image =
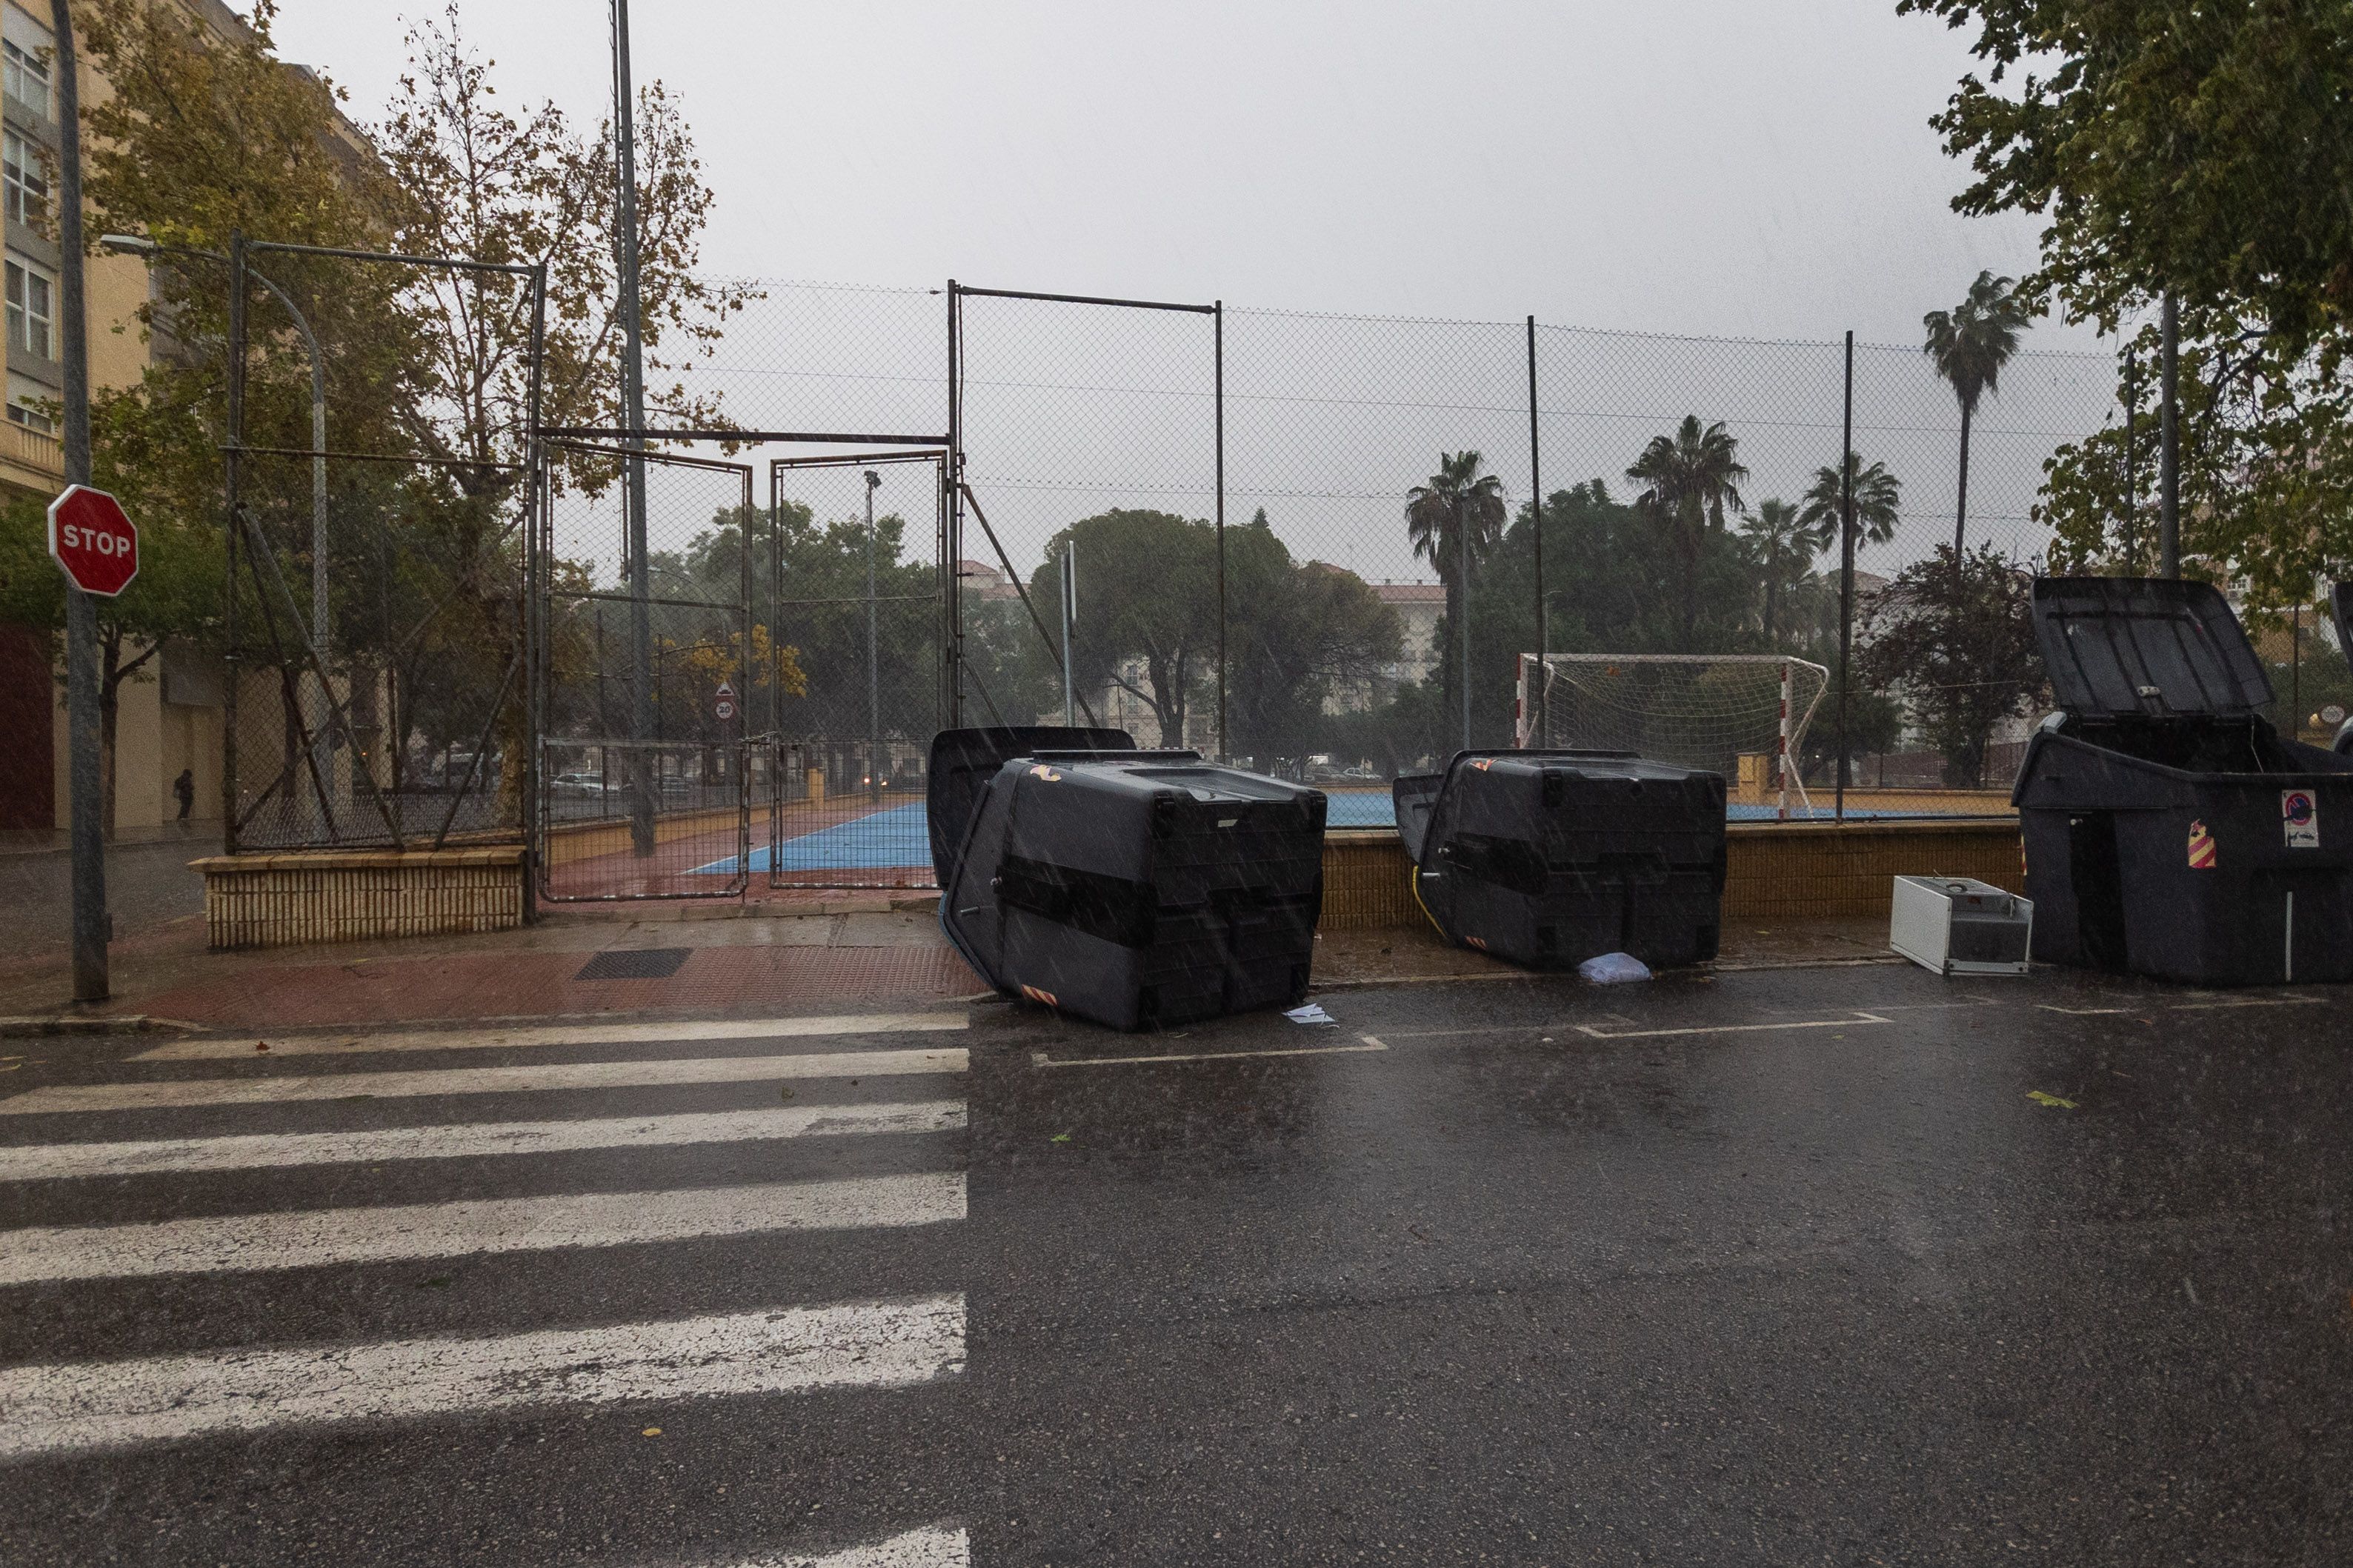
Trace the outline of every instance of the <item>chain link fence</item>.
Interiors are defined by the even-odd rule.
[[[409,342],[387,340],[387,323],[414,319],[436,297],[513,321],[522,359],[529,359],[542,289],[533,271],[240,242],[228,258],[163,248],[169,277],[218,269],[231,280],[226,313],[202,297],[172,319],[187,340],[224,327],[230,368],[225,481],[228,570],[222,640],[230,676],[224,695],[225,846],[230,853],[311,848],[427,847],[519,841],[526,823],[524,672],[529,612],[523,396],[497,422],[497,387],[482,385],[472,421],[430,396]]]
[[[1706,665],[1708,656],[1780,656],[1838,671],[1843,626],[1867,651],[1888,616],[1935,600],[1938,551],[1992,552],[1984,570],[2034,571],[2051,542],[2033,510],[2051,454],[2121,417],[2116,363],[2106,354],[2020,351],[1970,412],[1966,468],[1957,391],[1918,347],[1855,343],[1841,341],[1756,341],[1591,331],[1537,322],[1401,319],[1159,301],[767,283],[701,378],[745,428],[917,430],[953,426],[947,661],[957,667],[941,710],[965,722],[1099,721],[1328,788],[1336,825],[1388,821],[1388,782],[1462,747],[1580,740],[1549,731],[1556,704],[1523,681],[1530,653],[1560,655],[1685,656],[1689,673],[1661,677],[1665,716],[1725,711],[1725,735],[1694,742],[1713,755],[1759,719],[1727,710],[1736,689],[1769,707],[1778,692]],[[1823,812],[1833,798],[1840,732],[1858,791],[1991,784],[2033,709],[2022,690],[1958,770],[1931,680],[1888,679],[1857,653],[1842,703],[1834,689],[1792,741],[1789,767]],[[1852,398],[1855,595],[1841,595],[1841,461]],[[1850,810],[1963,809],[1969,800],[1858,800]],[[1729,761],[1743,777],[1775,764],[1743,749]]]

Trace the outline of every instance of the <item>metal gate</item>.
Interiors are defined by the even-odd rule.
[[[756,773],[767,771],[747,715],[767,698],[776,666],[764,653],[768,633],[753,616],[754,557],[759,531],[750,465],[554,440],[545,444],[534,569],[539,610],[533,630],[533,731],[537,738],[534,853],[540,898],[555,902],[737,896],[753,872],[749,808]]]
[[[764,770],[767,774],[768,844],[758,859],[771,889],[920,888],[934,885],[923,807],[926,754],[947,706],[946,662],[957,567],[949,538],[945,451],[920,449],[773,460],[768,519]]]

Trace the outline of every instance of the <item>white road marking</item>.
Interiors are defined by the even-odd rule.
[[[430,1338],[384,1342],[201,1352],[123,1361],[23,1366],[0,1370],[0,1460],[347,1420],[427,1418],[535,1405],[776,1394],[829,1387],[892,1387],[923,1383],[960,1373],[965,1355],[965,1302],[959,1294],[908,1301],[808,1307],[478,1338]]]
[[[372,1263],[552,1248],[580,1248],[779,1231],[916,1226],[962,1220],[966,1211],[965,1179],[960,1172],[662,1191],[575,1194],[273,1213],[86,1226],[45,1226],[0,1231],[0,1287],[64,1280]]]
[[[540,1153],[843,1135],[956,1131],[965,1126],[965,1110],[959,1101],[929,1101],[918,1103],[800,1107],[784,1105],[751,1110],[624,1118],[443,1125],[364,1131],[0,1147],[0,1181],[15,1181]]]
[[[2038,1009],[2063,1016],[2081,1016],[2124,1015],[2133,1010],[2121,1007],[2094,1007],[2084,1008],[2068,1007],[2047,1004],[2035,1004]]]
[[[1063,1068],[1166,1063],[1383,1051],[1388,1047],[1369,1037],[1361,1037],[1368,1043],[1315,1047],[1296,1047],[1221,1052],[1082,1058],[1052,1058],[1044,1050],[1033,1051],[1033,1064],[1039,1068]]]
[[[964,1073],[968,1055],[963,1047],[932,1050],[902,1050],[322,1074],[301,1077],[233,1078],[163,1082],[51,1086],[0,1100],[0,1115],[425,1096],[649,1087],[681,1084]]]
[[[733,1561],[723,1568],[969,1568],[971,1558],[967,1532],[960,1528],[936,1525],[818,1557],[767,1554]]]
[[[417,1030],[367,1034],[206,1037],[175,1040],[138,1055],[136,1060],[239,1059],[311,1054],[360,1054],[470,1049],[748,1040],[873,1034],[964,1030],[969,1026],[966,1014],[934,1012],[708,1021],[663,1021],[520,1027],[489,1030]],[[256,1048],[266,1040],[267,1053]]]
[[[1856,1026],[1890,1024],[1892,1020],[1872,1013],[1857,1012],[1843,1018],[1605,1032],[1582,1025],[1573,1026],[1580,1033],[1596,1039],[1610,1040],[1824,1028],[1840,1028]]]

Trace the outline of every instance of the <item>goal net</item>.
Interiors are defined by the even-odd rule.
[[[1728,801],[1736,815],[1810,816],[1799,763],[1807,725],[1828,684],[1828,670],[1819,664],[1783,655],[1690,655],[1524,654],[1519,668],[1518,744],[1629,751],[1663,763],[1719,772],[1726,780]]]

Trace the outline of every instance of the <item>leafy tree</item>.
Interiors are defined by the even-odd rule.
[[[553,101],[512,115],[501,105],[486,63],[464,42],[454,2],[439,23],[415,24],[407,37],[409,63],[378,136],[385,168],[401,191],[394,238],[404,250],[549,268],[544,416],[551,425],[617,426],[620,315],[615,279],[615,156],[609,119],[585,138]],[[693,426],[723,423],[716,396],[691,392],[680,374],[717,347],[726,319],[759,295],[754,288],[699,276],[700,242],[713,204],[678,101],[657,81],[640,89],[635,113],[641,314],[649,370],[672,374],[648,384],[649,411]],[[421,374],[430,395],[417,405],[413,435],[423,449],[441,457],[510,460],[519,453],[526,414],[530,322],[523,282],[511,275],[425,273],[412,279],[406,299],[425,327]],[[584,469],[574,478],[594,485],[602,475]]]
[[[1845,463],[1852,477],[1852,503],[1859,539],[1882,545],[1892,541],[1900,519],[1901,482],[1880,461],[1862,464],[1858,454],[1849,453]],[[1800,500],[1799,521],[1820,532],[1823,549],[1837,548],[1846,493],[1839,467],[1824,466],[1819,468]]]
[[[2031,605],[2031,574],[2027,565],[1986,544],[1963,558],[1941,544],[1933,558],[1907,565],[1884,587],[1867,596],[1860,620],[1855,668],[1862,683],[1898,695],[1930,745],[1943,755],[1946,782],[1957,787],[1976,787],[1983,782],[1986,749],[1997,726],[2027,712],[2047,685],[2032,626]]]
[[[1986,68],[1965,77],[1936,125],[1954,156],[1968,158],[1977,177],[1954,204],[1963,213],[2033,212],[2045,217],[2041,267],[2021,287],[2052,293],[2070,315],[2115,331],[2169,293],[2180,300],[2183,552],[2192,570],[2237,585],[2256,604],[2284,607],[2306,594],[2316,568],[2353,560],[2353,388],[2345,372],[2353,279],[2353,37],[2341,5],[2318,0],[1899,0],[1899,10],[1933,14],[1975,34],[1971,47]],[[2121,431],[2061,448],[2038,514],[2059,531],[2070,560],[2120,562],[2139,552],[2123,531]],[[2153,364],[2153,331],[2140,329],[2141,365]]]
[[[1214,678],[1218,631],[1215,529],[1208,522],[1149,510],[1117,509],[1073,522],[1049,540],[1045,565],[1032,578],[1032,593],[1042,605],[1059,603],[1059,568],[1065,545],[1075,545],[1080,563],[1083,607],[1071,654],[1074,679],[1083,689],[1123,689],[1153,709],[1162,747],[1183,747],[1190,705]]]
[[[1325,710],[1338,699],[1370,695],[1370,684],[1380,669],[1398,658],[1403,629],[1397,614],[1356,574],[1318,562],[1295,562],[1260,509],[1249,525],[1227,531],[1229,748],[1253,755],[1298,755],[1313,750],[1329,728]]]
[[[1748,478],[1748,470],[1737,459],[1737,441],[1720,421],[1704,426],[1695,415],[1687,415],[1674,434],[1654,437],[1625,474],[1645,486],[1635,504],[1651,521],[1672,534],[1681,562],[1682,651],[1697,651],[1694,639],[1700,605],[1700,563],[1705,534],[1724,531],[1725,510],[1746,510],[1737,486]]]
[[[1441,452],[1439,470],[1408,492],[1407,518],[1409,537],[1416,554],[1430,561],[1446,590],[1442,648],[1458,647],[1467,614],[1467,590],[1472,574],[1504,529],[1506,515],[1500,478],[1481,472],[1482,458],[1479,451]],[[1450,714],[1462,710],[1460,660],[1444,665],[1444,710]]]
[[[2013,279],[1997,277],[1989,270],[1981,270],[1961,304],[1950,310],[1931,310],[1923,317],[1926,336],[1923,350],[1954,391],[1960,412],[1960,441],[1954,549],[1957,556],[1964,552],[1971,426],[1978,403],[1986,393],[1997,393],[2000,371],[2017,350],[2020,334],[2033,314],[2029,300],[2018,293]]]
[[[1744,520],[1740,534],[1757,563],[1763,585],[1762,628],[1767,647],[1776,647],[1781,629],[1779,611],[1787,591],[1810,578],[1813,561],[1829,543],[1830,532],[1822,525],[1806,521],[1798,508],[1777,498],[1761,501],[1754,513]]]

